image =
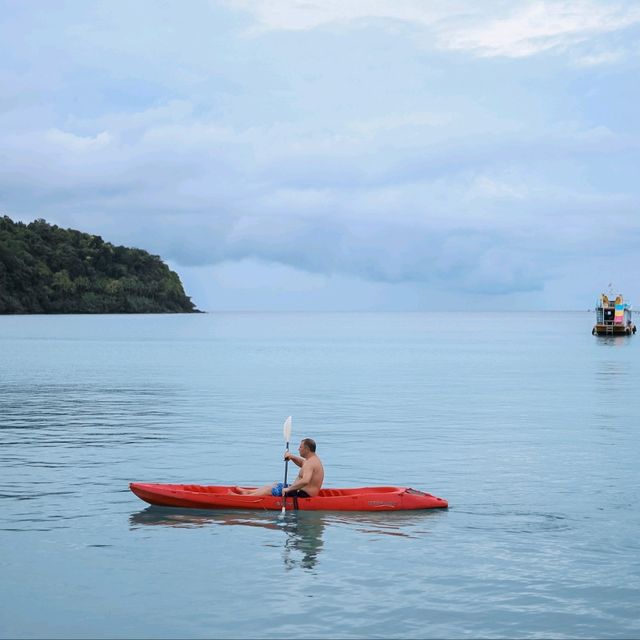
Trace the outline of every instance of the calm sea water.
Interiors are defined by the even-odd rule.
[[[639,492],[640,338],[593,338],[593,313],[474,314],[453,318],[432,314],[219,314],[172,316],[0,316],[0,636],[5,637],[97,638],[230,637],[412,638],[523,637],[631,638],[640,636],[640,505]],[[450,500],[448,511],[388,514],[200,512],[148,508],[127,489],[130,481],[261,484],[282,478],[282,422],[292,414],[295,438],[315,437],[326,468],[326,486],[398,484],[426,490]]]

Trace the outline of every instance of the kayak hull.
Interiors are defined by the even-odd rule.
[[[391,511],[448,508],[448,501],[430,494],[404,487],[386,487],[366,487],[343,489],[322,489],[317,497],[306,498],[286,498],[286,509],[342,511]],[[283,497],[245,495],[238,492],[238,488],[233,486],[218,486],[146,483],[132,482],[129,489],[137,496],[151,505],[170,507],[204,509],[282,510],[283,505]]]

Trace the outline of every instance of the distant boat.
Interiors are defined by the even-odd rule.
[[[598,300],[596,307],[596,323],[592,330],[592,335],[631,335],[636,333],[636,327],[632,320],[632,309],[630,305],[625,303],[621,294],[616,295],[615,300],[611,301],[607,295],[603,293]]]

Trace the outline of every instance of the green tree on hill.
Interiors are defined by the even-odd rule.
[[[104,241],[101,237],[51,225],[41,218],[29,224],[12,221],[8,216],[0,217],[0,313],[139,313],[196,312],[195,306],[185,293],[178,275],[169,269],[159,257],[139,249],[116,246]]]

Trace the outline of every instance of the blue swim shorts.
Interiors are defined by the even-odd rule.
[[[284,486],[288,487],[290,485],[283,485],[285,484],[281,482],[274,486],[271,491],[271,495],[275,497],[281,497]]]

